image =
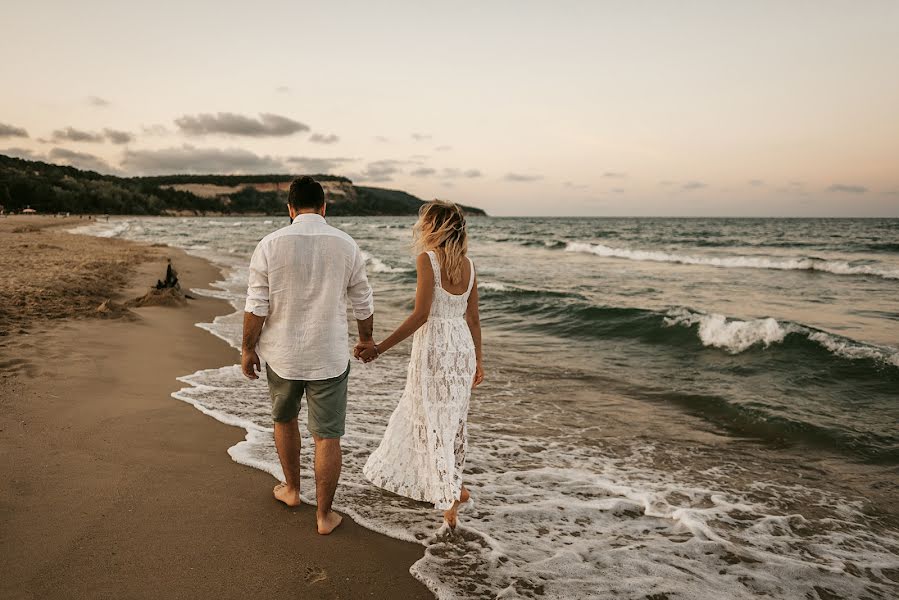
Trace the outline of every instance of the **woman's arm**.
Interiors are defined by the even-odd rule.
[[[417,275],[417,285],[414,310],[400,326],[389,336],[384,340],[376,345],[377,350],[372,348],[361,352],[361,358],[367,362],[372,360],[407,338],[427,322],[431,307],[434,291],[434,276],[429,257],[425,252],[418,256],[416,263]]]
[[[476,362],[476,369],[473,381],[472,388],[476,387],[484,381],[484,376],[482,354],[481,331],[479,316],[478,301],[477,276],[475,273],[475,278],[469,298],[465,317],[471,333],[475,348]]]

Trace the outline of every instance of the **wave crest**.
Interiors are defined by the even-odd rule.
[[[671,263],[729,268],[748,268],[763,269],[817,271],[840,275],[860,275],[875,276],[887,279],[899,279],[899,270],[882,268],[875,265],[855,264],[845,261],[823,259],[812,257],[780,258],[770,258],[758,256],[727,256],[721,257],[684,255],[655,250],[644,250],[612,247],[601,244],[592,244],[581,242],[568,242],[564,251],[592,254],[602,257],[619,258],[638,261]]]

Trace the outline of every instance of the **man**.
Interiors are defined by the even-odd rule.
[[[347,298],[357,319],[360,347],[373,346],[373,294],[366,275],[364,258],[355,241],[345,233],[325,223],[326,203],[321,185],[308,176],[292,181],[288,197],[288,209],[293,223],[268,235],[260,241],[252,256],[244,320],[242,352],[242,371],[249,379],[257,379],[261,357],[266,363],[266,374],[271,397],[275,443],[286,480],[273,488],[275,497],[291,507],[300,504],[300,436],[297,418],[304,392],[308,406],[308,428],[315,441],[315,472],[318,532],[326,536],[339,525],[342,519],[331,507],[342,465],[340,438],[344,433],[349,367],[347,316]]]

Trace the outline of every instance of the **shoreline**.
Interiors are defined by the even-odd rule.
[[[32,598],[159,597],[245,597],[252,592],[306,594],[324,598],[387,597],[434,598],[408,571],[422,555],[422,547],[371,532],[348,519],[329,537],[314,533],[314,507],[286,508],[271,497],[272,476],[233,462],[226,450],[243,439],[244,430],[222,424],[170,395],[184,386],[176,377],[237,362],[236,352],[222,340],[195,326],[232,310],[224,300],[197,296],[186,308],[148,307],[132,309],[132,318],[68,318],[36,321],[0,339],[0,433],[4,440],[1,541],[4,574],[0,597]],[[123,286],[105,291],[117,302],[138,296],[165,271],[165,256],[170,256],[185,289],[203,287],[220,278],[220,270],[207,261],[174,248],[90,238],[93,242],[137,249],[148,256],[139,264],[123,267],[132,272]],[[46,245],[63,247],[84,237],[53,231]],[[0,237],[15,235],[7,231],[21,219],[0,220]],[[53,219],[47,226],[77,226],[85,221]],[[37,255],[50,249],[29,246],[27,252]]]

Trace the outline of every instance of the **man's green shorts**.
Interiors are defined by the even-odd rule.
[[[308,405],[308,417],[307,428],[313,434],[323,438],[337,438],[344,435],[347,400],[347,385],[350,368],[349,362],[347,368],[340,376],[323,380],[290,380],[281,378],[266,364],[267,379],[272,401],[272,417],[275,422],[288,422],[298,417],[300,402],[305,391]]]

